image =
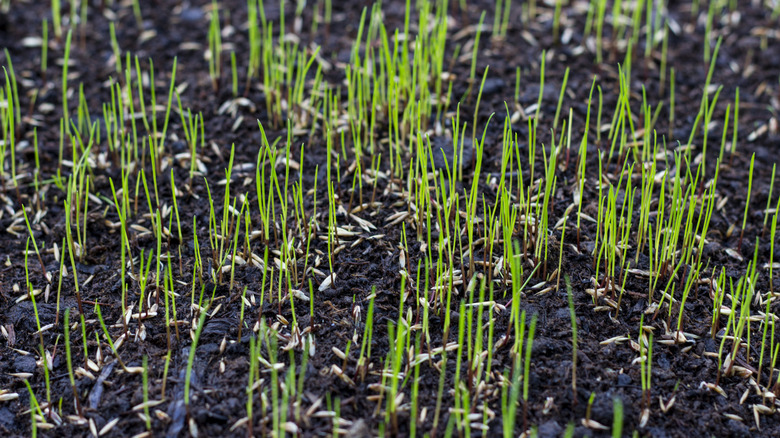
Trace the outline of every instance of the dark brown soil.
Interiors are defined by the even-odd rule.
[[[589,418],[605,425],[612,425],[614,397],[624,400],[624,433],[658,437],[741,436],[779,436],[778,413],[760,414],[760,430],[754,418],[754,405],[764,403],[744,377],[732,376],[719,380],[727,398],[700,385],[716,381],[718,361],[704,352],[717,352],[720,341],[711,339],[712,302],[707,285],[699,285],[686,302],[684,331],[700,337],[684,345],[654,345],[649,421],[641,428],[642,394],[637,354],[627,342],[602,345],[602,341],[618,336],[637,337],[641,315],[647,306],[647,280],[629,275],[619,313],[598,311],[585,291],[595,273],[588,249],[597,227],[584,220],[581,230],[581,254],[572,227],[565,236],[563,271],[571,277],[578,325],[577,394],[571,392],[572,334],[565,288],[541,294],[528,287],[520,308],[539,316],[530,375],[529,425],[538,426],[539,437],[562,436],[567,423],[576,423],[575,436],[610,436],[582,426],[591,393],[595,394]],[[0,345],[0,389],[19,394],[19,399],[0,402],[0,436],[31,436],[29,397],[23,380],[15,373],[32,373],[28,381],[40,404],[47,400],[33,304],[24,296],[26,228],[18,219],[22,204],[47,213],[32,227],[46,268],[54,280],[49,286],[33,252],[27,261],[33,289],[51,289],[36,298],[40,325],[55,324],[42,335],[52,360],[50,376],[53,410],[64,420],[52,430],[37,430],[44,436],[86,436],[118,418],[109,436],[132,436],[147,430],[133,407],[143,403],[141,375],[121,372],[103,338],[92,304],[99,302],[107,325],[120,320],[120,237],[105,221],[119,221],[113,205],[90,203],[86,257],[78,266],[84,304],[89,356],[95,362],[98,347],[103,359],[93,377],[77,377],[76,386],[86,422],[78,425],[68,417],[76,414],[64,354],[63,308],[71,308],[71,322],[79,317],[72,275],[63,280],[59,316],[56,302],[59,265],[51,249],[65,238],[63,192],[51,184],[38,192],[28,175],[16,192],[6,184],[0,218],[0,323],[7,334]],[[722,17],[714,31],[724,37],[711,83],[723,85],[709,137],[719,139],[726,107],[740,87],[739,141],[733,159],[719,171],[718,196],[729,199],[713,216],[704,257],[710,268],[724,266],[730,279],[744,275],[759,236],[758,260],[761,266],[768,262],[771,243],[763,223],[774,164],[780,151],[777,117],[780,106],[778,25],[758,2],[739,2],[740,16]],[[232,96],[227,73],[214,93],[202,51],[182,48],[192,41],[206,48],[210,1],[154,0],[141,2],[144,31],[155,31],[154,38],[143,39],[128,4],[89,8],[89,28],[83,36],[75,29],[70,83],[77,93],[81,83],[93,118],[99,116],[111,93],[104,83],[114,72],[107,16],[114,14],[119,47],[137,56],[144,69],[154,60],[159,104],[164,105],[174,57],[178,59],[177,84],[190,84],[182,94],[182,106],[204,114],[207,142],[217,146],[203,148],[210,186],[218,205],[231,144],[235,144],[235,164],[255,163],[261,138],[254,119],[270,126],[261,89],[254,81],[245,95],[256,107],[239,107],[237,114],[246,120],[234,130],[235,116],[216,112]],[[358,383],[352,387],[329,370],[344,363],[331,348],[344,349],[355,333],[362,339],[370,291],[376,287],[372,356],[373,372],[381,369],[388,350],[388,321],[398,321],[401,224],[387,225],[399,198],[381,179],[375,195],[381,207],[357,215],[378,227],[368,235],[385,236],[347,246],[335,260],[336,287],[315,291],[313,318],[304,304],[295,310],[299,327],[313,333],[317,351],[308,361],[300,410],[327,411],[326,400],[338,400],[347,436],[377,436],[384,421],[384,406],[368,400],[382,377],[371,371],[361,383],[355,374],[359,347],[352,346],[343,372]],[[189,414],[182,403],[190,344],[193,233],[206,248],[209,207],[203,180],[195,180],[192,193],[177,198],[185,241],[162,242],[173,254],[181,335],[171,339],[171,357],[164,402],[152,408],[153,435],[171,437],[189,435],[188,416],[203,436],[246,435],[246,427],[228,429],[245,414],[250,329],[237,341],[242,289],[260,303],[262,270],[248,265],[236,269],[235,286],[206,284],[221,307],[207,318],[198,344],[192,374],[193,398]],[[491,115],[482,172],[499,173],[504,103],[514,101],[515,68],[523,70],[519,102],[524,109],[538,101],[541,50],[548,50],[540,132],[548,143],[565,68],[571,68],[561,115],[573,111],[573,132],[583,132],[591,81],[596,74],[603,92],[604,124],[609,122],[617,102],[617,68],[625,54],[608,50],[603,64],[581,43],[585,17],[581,1],[563,8],[563,27],[573,32],[565,44],[552,40],[552,9],[538,2],[539,18],[530,24],[521,22],[521,8],[515,4],[506,40],[491,39],[489,30],[482,35],[476,76],[490,69],[479,110],[479,131]],[[16,136],[30,142],[36,125],[43,179],[56,175],[58,166],[62,42],[51,41],[46,78],[40,74],[40,47],[26,47],[25,37],[40,36],[41,18],[50,16],[48,2],[13,2],[9,12],[0,15],[0,43],[14,63],[25,121]],[[635,56],[631,86],[638,109],[643,86],[651,103],[665,102],[656,129],[669,146],[687,142],[699,106],[708,66],[702,61],[704,21],[691,16],[688,2],[670,1],[669,14],[681,30],[669,38],[668,64],[676,69],[676,114],[673,127],[668,124],[668,77],[664,96],[659,89],[659,54],[648,60]],[[149,356],[149,398],[160,400],[168,344],[163,311],[144,321],[146,340],[126,341],[119,351],[126,366],[141,366],[142,356]],[[322,56],[333,63],[347,61],[365,1],[334,2],[332,26],[313,35],[303,30],[300,44],[319,43]],[[440,375],[427,361],[420,369],[418,406],[429,412],[416,431],[442,437],[454,405],[454,357],[450,353],[439,425],[432,428]],[[314,167],[319,165],[320,225],[326,227],[324,178],[325,144],[322,134],[295,136],[293,144],[306,146],[302,171],[305,190],[314,187]],[[246,1],[223,0],[223,26],[232,25],[236,31],[223,40],[235,46],[243,92],[246,44]],[[265,291],[265,305],[245,308],[245,327],[252,327],[258,319],[293,321],[289,301],[278,303],[275,289]],[[483,9],[492,23],[493,1],[470,1],[466,12],[451,1],[452,34],[477,22]],[[562,217],[575,187],[576,167],[560,170],[551,223]],[[312,416],[296,423],[302,436],[332,435],[332,418]],[[426,349],[457,339],[457,311],[449,334],[443,334],[444,315],[431,315],[432,339]],[[501,391],[479,398],[479,414],[483,403],[496,415],[484,436],[501,435]],[[452,62],[455,99],[467,93],[470,58]],[[383,6],[386,28],[403,28],[404,1],[388,1]],[[254,433],[259,436],[271,433],[270,411],[261,409],[260,391],[255,392]],[[747,226],[738,249],[750,158],[756,156]],[[118,178],[116,167],[95,171],[95,192],[110,200],[109,178]],[[406,226],[410,254],[408,271],[416,274],[421,246],[408,220]],[[233,173],[233,193],[245,192],[256,207],[255,182],[240,186],[250,173]],[[33,147],[18,147],[19,174],[34,170]],[[157,248],[154,239],[131,232],[134,255]],[[492,355],[496,376],[512,366],[506,346]],[[70,331],[74,366],[84,362],[80,329]],[[583,210],[595,217],[598,189],[586,184]],[[755,289],[780,291],[780,280],[771,286],[767,269],[760,269]],[[587,169],[589,182],[596,180],[598,143],[592,142]],[[169,174],[159,175],[160,201],[171,204]],[[745,368],[758,367],[758,347],[736,359]],[[409,436],[409,412],[399,413],[397,436]],[[508,309],[496,316],[495,333],[507,333]],[[448,58],[474,35],[448,41]],[[479,187],[487,203],[495,202],[495,189],[485,182]],[[178,114],[172,114],[169,132],[184,138]],[[336,68],[325,76],[332,85],[344,81],[344,71]],[[661,339],[664,318],[644,319]],[[174,166],[177,186],[184,187],[189,170]],[[166,140],[170,155],[187,149],[182,141]],[[267,1],[266,17],[278,23],[279,7]],[[475,99],[463,99],[461,114],[473,115]],[[348,200],[352,178],[345,178],[337,189]],[[557,263],[559,231],[550,250],[551,266]],[[129,302],[139,302],[137,283],[130,281]],[[265,128],[270,140],[286,136],[286,130]],[[295,7],[286,5],[286,21],[292,33]],[[494,292],[497,303],[506,304],[509,298],[499,286]],[[522,139],[529,135],[522,120],[512,127]],[[314,240],[311,251],[328,252],[326,241]],[[266,247],[260,239],[253,241],[253,252],[262,255]],[[312,20],[311,3],[303,13],[304,30]],[[761,345],[761,332],[755,324],[751,344]],[[674,397],[676,401],[666,413],[658,406]],[[743,262],[725,252],[727,248],[741,251]],[[364,315],[357,325],[352,316],[357,305]],[[121,325],[108,329],[116,340],[122,332]],[[293,350],[298,374],[303,353]],[[279,351],[279,361],[290,364],[288,353]],[[253,228],[260,229],[259,216],[253,213]],[[270,250],[279,249],[279,241],[271,238]],[[192,216],[198,216],[198,230],[192,230]],[[138,216],[138,222],[149,228],[149,219]],[[406,384],[404,404],[410,399],[410,386]],[[516,432],[520,435],[523,420],[520,412]],[[615,161],[606,172],[620,172]],[[763,377],[770,372],[765,356]],[[328,271],[325,256],[319,270]]]

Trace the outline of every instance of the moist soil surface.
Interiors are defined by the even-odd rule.
[[[173,157],[188,150],[179,113],[172,113],[162,160],[169,160],[168,170],[157,175],[160,202],[172,206],[170,168],[180,192],[176,202],[181,219],[182,242],[174,231],[161,245],[171,256],[178,325],[167,333],[162,301],[154,314],[132,319],[118,354],[127,367],[139,367],[148,356],[149,400],[164,400],[150,408],[152,436],[246,436],[246,425],[230,428],[245,415],[251,332],[259,318],[276,325],[283,380],[293,357],[297,376],[304,376],[299,405],[290,404],[290,435],[327,436],[335,432],[331,412],[338,400],[339,427],[349,436],[410,435],[410,410],[402,408],[394,421],[385,422],[386,400],[377,401],[388,344],[388,323],[398,321],[401,285],[412,291],[403,310],[412,312],[412,325],[422,318],[413,296],[419,289],[402,278],[402,267],[414,277],[425,251],[410,218],[396,222],[393,215],[407,209],[396,182],[379,178],[370,208],[355,214],[376,227],[341,239],[346,244],[334,259],[335,282],[320,290],[324,277],[313,273],[313,314],[305,301],[296,301],[296,326],[312,335],[314,350],[302,371],[302,348],[281,349],[290,337],[293,319],[287,287],[279,292],[253,263],[234,268],[233,285],[203,277],[206,294],[214,297],[197,344],[191,374],[191,402],[185,407],[184,393],[193,324],[198,322],[192,306],[195,256],[194,233],[198,235],[204,263],[210,263],[207,181],[220,218],[226,166],[235,146],[231,191],[247,193],[250,206],[257,206],[254,166],[262,139],[255,119],[263,123],[268,140],[286,142],[287,131],[266,111],[264,90],[257,78],[246,80],[247,2],[221,1],[222,41],[237,55],[239,94],[247,100],[232,112],[219,109],[233,98],[228,55],[215,91],[206,59],[211,2],[158,0],[140,2],[142,23],[136,22],[130,2],[88,6],[86,30],[74,23],[69,67],[70,109],[74,123],[80,86],[92,119],[102,123],[102,103],[111,101],[109,78],[118,79],[108,25],[113,22],[120,49],[136,55],[143,70],[154,62],[158,104],[164,107],[174,59],[182,106],[204,115],[206,147],[199,149],[204,177],[189,180],[189,169]],[[120,237],[109,179],[122,178],[117,166],[95,167],[93,195],[86,221],[86,254],[76,262],[82,303],[78,302],[69,259],[63,268],[52,248],[61,248],[66,235],[63,191],[50,182],[59,170],[66,177],[73,166],[60,165],[61,75],[65,41],[50,37],[47,74],[41,74],[41,18],[52,24],[48,2],[18,1],[0,16],[0,43],[16,74],[23,122],[16,132],[18,188],[5,180],[0,219],[0,324],[4,328],[0,352],[0,389],[20,396],[0,403],[0,436],[30,436],[33,432],[25,377],[40,405],[48,400],[40,344],[48,351],[51,410],[37,433],[46,436],[87,436],[115,421],[107,436],[129,436],[144,433],[142,376],[122,370],[103,334],[94,306],[98,303],[114,342],[123,334]],[[749,375],[720,376],[721,395],[710,386],[718,378],[720,338],[711,339],[713,303],[709,283],[696,284],[684,304],[685,343],[654,343],[649,414],[645,421],[639,357],[628,339],[636,339],[642,314],[658,340],[669,339],[665,312],[648,313],[648,277],[628,274],[618,311],[593,300],[595,223],[583,220],[577,232],[572,225],[575,212],[561,244],[561,230],[552,230],[547,275],[556,268],[563,243],[562,272],[570,276],[577,323],[576,392],[572,388],[572,327],[566,290],[539,274],[524,288],[520,309],[538,317],[529,373],[529,401],[519,404],[516,434],[533,425],[540,437],[562,436],[568,423],[575,424],[574,436],[609,436],[610,432],[586,427],[584,418],[612,427],[614,397],[624,401],[624,433],[658,437],[733,436],[779,436],[780,416],[773,412],[756,412],[756,404],[774,405],[754,391],[762,333],[754,323],[750,349],[741,349],[736,361]],[[523,19],[524,7],[513,5],[505,38],[492,32],[494,1],[469,1],[465,11],[452,1],[445,59],[454,78],[449,115],[461,100],[460,112],[470,121],[476,106],[476,90],[469,96],[470,50],[482,10],[487,12],[476,64],[477,82],[488,69],[478,110],[478,133],[487,125],[478,195],[490,206],[496,203],[496,175],[501,169],[502,128],[509,109],[532,107],[539,99],[542,51],[546,57],[539,123],[540,143],[549,143],[566,67],[570,72],[559,119],[582,137],[589,94],[594,75],[600,88],[606,128],[598,141],[596,123],[591,121],[582,212],[598,217],[598,151],[608,150],[607,130],[618,101],[618,71],[626,52],[612,42],[612,26],[605,27],[603,62],[596,63],[593,39],[584,42],[585,2],[573,1],[561,9],[561,41],[554,40],[554,8],[538,1],[534,20]],[[740,2],[739,11],[716,17],[711,43],[723,37],[710,84],[723,86],[711,120],[712,155],[717,153],[727,105],[740,93],[739,129],[735,151],[720,168],[717,199],[702,255],[709,274],[721,266],[733,281],[744,275],[755,253],[760,266],[755,289],[780,291],[780,281],[771,286],[767,269],[772,243],[763,220],[780,145],[777,123],[780,53],[776,22],[759,2]],[[644,91],[654,110],[662,103],[655,129],[665,140],[667,157],[687,143],[698,112],[709,65],[703,61],[706,8],[693,16],[689,3],[671,1],[665,14],[672,23],[666,63],[675,69],[675,115],[670,125],[669,68],[661,85],[661,46],[648,57],[635,55],[631,73],[632,106],[640,107]],[[309,32],[315,12],[311,1],[301,13],[302,30],[297,30],[295,6],[289,3],[284,12],[287,31],[303,47],[321,46],[319,56],[332,66],[323,79],[334,86],[345,82],[345,70],[366,2],[333,2],[332,23]],[[416,405],[428,412],[417,420],[417,433],[444,434],[453,412],[456,351],[449,352],[438,424],[433,428],[441,375],[431,360],[421,364]],[[316,165],[319,227],[328,229],[325,133],[295,130],[291,145],[305,145],[300,174],[305,192],[314,187]],[[496,382],[513,363],[508,346],[492,351],[492,374],[476,399],[477,426],[487,414],[487,431],[470,428],[474,435],[496,436],[502,433],[501,391]],[[76,375],[75,386],[83,417],[79,420],[68,375],[63,324],[66,307],[72,323],[79,320],[79,303],[84,311],[88,356],[97,368]],[[569,164],[558,166],[558,188],[551,200],[551,225],[563,217],[577,187],[576,147]],[[270,374],[261,364],[261,383],[254,395],[253,433],[258,436],[272,433]],[[458,340],[459,304],[451,305],[449,333],[445,333],[445,312],[431,312],[425,351]],[[370,371],[361,380],[356,366],[372,289],[376,289]],[[510,294],[500,280],[495,283],[494,333],[510,333]],[[128,230],[133,256],[157,252],[155,236],[138,227]],[[404,2],[386,1],[382,6],[387,31],[404,28]],[[80,324],[69,331],[73,365],[86,369]],[[345,209],[360,203],[348,175],[334,187]],[[259,255],[281,247],[278,230],[252,241],[250,250]],[[19,213],[24,204],[34,216],[32,231],[41,252],[42,267],[31,244],[26,262],[28,231]],[[522,117],[509,121],[520,139],[520,156],[528,157],[528,124]],[[318,272],[329,274],[327,240],[313,239],[310,252],[321,256]],[[139,194],[139,213],[132,222],[151,230],[145,196]],[[471,186],[475,152],[468,150],[463,185]],[[745,232],[742,227],[751,159],[755,157]],[[265,17],[278,26],[281,8],[266,1]],[[35,169],[34,132],[38,142],[41,188],[30,177]],[[140,287],[128,278],[128,303],[139,303]],[[603,163],[605,173],[620,174],[623,158]],[[377,129],[378,149],[386,148],[387,122]],[[34,305],[27,293],[26,268],[32,288],[41,290]],[[450,143],[438,139],[432,147],[452,155]],[[537,149],[536,178],[543,173],[542,146]],[[453,303],[463,300],[465,285],[454,286]],[[411,385],[405,381],[403,405],[411,400]],[[522,80],[515,100],[515,72],[519,67]],[[647,256],[640,256],[634,269],[647,269]],[[259,214],[252,210],[252,228],[261,229]],[[417,34],[417,12],[413,12],[409,32]],[[761,386],[771,371],[765,355]],[[339,212],[339,224],[359,223]],[[345,360],[336,354],[354,340]],[[299,181],[299,170],[292,169],[289,181]],[[303,203],[311,215],[311,193]],[[700,128],[693,146],[702,144]],[[60,269],[69,272],[59,284]],[[713,176],[715,160],[706,169]]]

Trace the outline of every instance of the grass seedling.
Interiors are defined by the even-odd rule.
[[[586,409],[585,420],[585,424],[591,424],[591,416],[592,406],[595,400],[596,394],[595,392],[591,392],[590,396],[589,396],[587,405]]]
[[[553,131],[557,131],[558,122],[560,115],[564,95],[565,95],[569,73],[569,68],[567,67],[564,73],[564,76],[558,101],[555,116],[553,122]]]
[[[142,366],[143,370],[142,375],[143,395],[144,415],[144,420],[147,431],[151,431],[151,418],[149,404],[148,372],[148,357],[144,354],[142,361]]]
[[[603,32],[606,12],[607,0],[598,0],[596,19],[596,61],[599,65],[603,60]]]
[[[613,400],[613,417],[612,434],[612,438],[620,438],[624,435],[622,434],[623,428],[623,402],[620,398],[616,397]]]
[[[504,373],[504,383],[502,386],[502,397],[501,401],[502,413],[502,430],[504,438],[515,437],[515,422],[517,410],[516,406],[519,398],[520,390],[520,358],[516,356],[513,377],[510,383],[508,372]],[[510,395],[507,394],[509,386],[511,388]]]
[[[559,32],[560,24],[560,18],[563,1],[559,1],[555,3],[555,7],[553,17],[553,43],[556,45],[560,43],[560,30]]]
[[[27,258],[29,251],[29,244],[31,239],[28,236],[24,258],[24,263],[26,286],[31,303],[32,301],[38,336],[39,334],[39,352],[41,356],[42,367],[44,372],[46,391],[47,409],[51,409],[51,394],[50,369],[49,357],[45,348],[42,326],[41,326],[39,313],[34,290],[30,280]]]
[[[737,246],[737,250],[740,251],[742,250],[742,243],[744,235],[744,231],[746,226],[751,194],[752,188],[754,163],[755,159],[755,155],[754,153],[751,159],[748,177],[748,186],[742,223],[739,240]]]
[[[231,51],[230,59],[231,61],[231,68],[232,88],[231,86],[233,96],[236,97],[238,96],[238,81],[236,61],[236,56],[234,51]]]
[[[645,409],[649,409],[651,401],[651,397],[652,365],[653,334],[651,331],[645,345],[644,334],[640,332],[639,340],[640,350],[640,354],[643,358],[640,362],[640,369],[642,390]]]
[[[770,210],[772,198],[774,187],[776,180],[776,175],[777,163],[773,164],[771,181],[768,195],[767,199],[767,203],[764,212],[764,216],[762,238],[765,233],[768,219],[770,215]]]
[[[219,81],[221,78],[221,69],[222,47],[220,22],[219,13],[219,5],[216,0],[212,0],[211,11],[211,17],[208,34],[209,50],[209,54],[208,58],[209,64],[209,73],[214,91],[219,90]]]
[[[258,361],[257,359],[259,354],[258,349],[258,343],[255,336],[250,337],[249,360],[249,364],[248,381],[246,389],[247,401],[246,400],[247,426],[247,430],[248,436],[254,436],[253,429],[253,408],[255,385],[258,367],[257,365]]]
[[[185,406],[189,416],[190,410],[190,395],[191,377],[197,345],[207,314],[207,311],[209,306],[207,302],[205,306],[200,306],[200,313],[197,326],[193,335],[187,362],[184,390],[184,400]]]
[[[761,347],[759,358],[758,369],[756,380],[757,382],[761,382],[761,376],[763,364],[766,343],[767,331],[769,326],[770,304],[770,300],[767,300],[765,311],[765,315],[762,322],[763,328]],[[770,350],[772,347],[770,343]]]
[[[161,400],[166,400],[165,393],[166,395],[167,378],[170,364],[171,360],[171,351],[169,350],[166,355],[161,384]]]
[[[502,14],[503,0],[495,0],[495,12],[493,24],[492,28],[493,38],[497,39],[501,38],[501,20]],[[507,0],[507,8],[509,8],[511,2]]]
[[[477,97],[474,114],[472,128],[472,139],[476,139],[476,131],[479,107],[482,96],[482,92],[484,87],[484,84],[488,74],[489,66],[485,70],[482,79]]]
[[[95,312],[98,318],[101,328],[108,343],[110,347],[112,352],[124,371],[128,372],[135,371],[127,368],[118,352],[110,334],[106,326],[102,316],[100,305],[96,303],[95,306]]]
[[[534,118],[534,122],[535,126],[538,125],[539,118],[541,109],[541,104],[543,96],[544,89],[545,75],[546,51],[542,51],[541,57],[540,76],[540,80],[539,91]],[[530,167],[533,168],[533,166]]]
[[[534,314],[531,321],[527,339],[527,344],[525,350],[524,368],[523,377],[523,412],[524,430],[528,430],[528,413],[530,374],[530,369],[532,349],[537,320],[537,315]]]
[[[39,248],[34,236],[34,234],[27,215],[26,209],[24,205],[22,205],[22,210],[24,218],[30,238],[32,241],[35,251],[37,257],[40,264],[41,270],[44,277],[49,281],[49,276],[47,272],[44,264],[42,260]]]
[[[62,110],[64,125],[66,129],[65,133],[70,134],[70,129],[67,93],[68,87],[68,69],[70,54],[72,30],[69,30],[66,37],[64,53],[64,59],[62,69]],[[58,25],[55,19],[55,34],[59,40],[60,35],[57,31]]]
[[[241,336],[244,323],[244,309],[247,302],[246,297],[246,293],[248,289],[248,286],[245,286],[242,293],[241,298],[240,314],[238,324],[238,342],[241,342],[242,337]]]
[[[365,379],[368,370],[367,363],[371,357],[371,344],[374,319],[374,300],[376,296],[376,288],[372,287],[371,293],[369,297],[369,305],[362,340],[360,352],[357,363],[356,372],[361,382]]]
[[[740,99],[740,90],[738,86],[735,91],[734,114],[733,126],[732,133],[732,140],[731,144],[730,153],[729,166],[733,165],[733,158],[736,151],[738,136],[739,113]]]
[[[71,389],[72,389],[77,414],[82,416],[83,414],[79,400],[78,393],[76,387],[71,358],[70,333],[70,326],[69,315],[70,309],[65,309],[64,322],[63,326],[65,339],[66,361]]]
[[[60,0],[51,0],[51,10],[53,25],[54,32],[56,39],[60,40],[62,36],[61,11]]]
[[[471,64],[469,78],[469,88],[466,95],[470,96],[471,94],[472,87],[475,81],[476,70],[477,66],[476,61],[478,52],[481,33],[486,11],[483,11],[480,17],[475,36],[472,51]]]
[[[143,313],[146,308],[146,297],[147,283],[149,279],[149,272],[152,264],[153,252],[149,251],[145,264],[144,261],[144,251],[142,248],[139,259],[140,265],[139,264],[138,283],[140,296],[139,299],[139,330],[143,319],[142,317]]]
[[[141,5],[138,0],[133,0],[133,17],[135,17],[135,23],[137,27],[138,25],[138,30],[143,30],[144,26],[144,20],[141,14]]]
[[[13,71],[9,64],[10,73],[4,66],[3,69],[5,76],[5,104],[7,110],[3,119],[3,142],[0,148],[0,173],[3,177],[3,186],[6,190],[8,181],[5,172],[5,158],[6,150],[10,150],[11,181],[17,195],[17,199],[21,204],[16,171],[16,128],[19,123],[18,119],[15,115],[20,105],[18,94],[15,90],[15,81]],[[6,58],[10,60],[6,49]]]
[[[49,41],[48,34],[48,21],[45,17],[42,22],[42,31],[41,58],[40,62],[41,68],[41,74],[44,79],[46,78],[46,75],[48,63],[48,45]]]
[[[36,417],[35,413],[35,409],[30,408],[31,420],[31,434],[32,438],[37,438],[37,426],[38,426]],[[25,380],[30,396],[30,400],[29,405],[38,408],[39,414],[43,418],[43,414],[40,411],[40,407],[39,407],[28,381]]]
[[[770,249],[769,272],[769,276],[770,292],[774,295],[774,271],[775,267],[774,256],[778,218],[780,215],[780,197],[778,197],[777,203],[775,207],[775,211],[770,234]]]
[[[562,259],[564,244],[564,240],[566,228],[566,224],[568,219],[567,215],[564,219],[561,230],[561,238],[559,242],[559,260],[557,269],[556,282],[556,290],[560,290],[560,280],[562,269]]]
[[[420,362],[416,360],[414,365],[411,395],[411,410],[410,433],[410,437],[416,437],[418,410],[419,379],[420,373]],[[418,333],[416,337],[415,348],[416,352],[420,351],[421,335]]]
[[[566,428],[564,432],[564,438],[573,438],[574,436],[575,431],[575,427],[574,423],[568,423]]]

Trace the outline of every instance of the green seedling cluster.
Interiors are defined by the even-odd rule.
[[[164,427],[169,365],[184,368],[183,398],[190,434],[199,433],[191,406],[203,403],[204,387],[191,383],[202,362],[198,350],[210,322],[239,317],[222,339],[246,353],[245,415],[231,426],[252,435],[298,436],[313,425],[326,425],[332,436],[350,435],[355,399],[341,395],[363,390],[377,434],[397,436],[535,436],[540,415],[531,409],[544,402],[538,393],[536,336],[554,336],[536,305],[544,297],[567,297],[571,335],[571,412],[586,411],[581,424],[619,436],[629,429],[643,430],[656,415],[666,415],[676,395],[654,392],[653,353],[690,354],[697,339],[710,335],[719,350],[703,352],[718,364],[701,388],[725,396],[724,381],[742,378],[756,390],[755,415],[773,413],[780,390],[780,339],[775,339],[775,251],[780,204],[773,165],[768,195],[754,187],[763,165],[751,156],[739,215],[724,214],[723,175],[748,159],[740,154],[746,135],[739,135],[740,93],[714,81],[721,43],[718,18],[736,8],[736,2],[691,2],[691,20],[705,20],[703,65],[710,67],[687,138],[675,138],[676,73],[667,63],[670,33],[678,28],[666,0],[581,1],[583,48],[615,68],[613,78],[562,67],[562,78],[550,74],[559,46],[570,43],[571,2],[498,1],[454,42],[454,16],[470,7],[466,1],[405,0],[402,27],[387,28],[381,2],[362,10],[346,60],[335,62],[316,42],[304,43],[305,25],[312,36],[323,23],[329,36],[333,13],[331,0],[317,1],[309,24],[303,2],[279,2],[279,18],[270,20],[264,0],[246,0],[246,23],[238,23],[226,5],[212,0],[200,45],[212,93],[229,98],[214,112],[194,105],[176,58],[166,70],[119,48],[117,20],[109,26],[113,68],[98,114],[84,85],[71,83],[72,32],[84,33],[93,5],[72,1],[65,17],[57,0],[51,1],[52,42],[46,18],[41,24],[40,80],[54,77],[47,50],[54,46],[62,58],[59,120],[51,126],[33,125],[22,109],[29,96],[6,51],[0,98],[0,196],[12,220],[8,232],[24,239],[24,285],[13,289],[13,300],[32,302],[43,382],[28,383],[32,434],[58,426],[67,415],[74,425],[89,427],[80,379],[92,379],[109,361],[117,361],[124,379],[142,385],[143,404],[135,407],[146,434]],[[596,393],[577,380],[580,347],[591,347],[578,331],[578,317],[596,315],[633,328],[637,322],[632,309],[641,309],[638,332],[606,340],[635,350],[639,357],[619,367],[640,377],[640,417],[624,420],[623,398],[615,398],[612,428],[590,419]],[[551,19],[552,45],[538,57],[538,98],[528,108],[520,105],[521,88],[537,75],[521,64],[515,68],[514,102],[495,107],[484,88],[494,71],[480,58],[487,47],[500,47],[516,32],[520,24]],[[54,399],[50,362],[63,342],[74,408]],[[113,239],[111,266],[116,292],[97,291],[93,282],[106,280],[84,268],[104,250],[103,231]],[[157,322],[165,326],[164,371],[142,351]],[[354,266],[375,261],[382,257],[391,282],[369,279],[356,288]],[[257,134],[239,143],[224,140],[212,119],[229,117],[232,129]],[[38,305],[56,287],[56,322],[42,325]],[[233,32],[243,33],[247,51],[230,50],[230,76],[223,65]],[[659,87],[637,86],[638,71],[657,68]],[[587,101],[573,102],[570,82],[590,85]],[[555,112],[547,111],[544,89],[552,84],[559,89]],[[45,139],[48,156],[56,149],[57,164],[42,168],[39,147]],[[333,308],[346,335],[326,337]],[[333,385],[315,394],[305,385],[315,374]],[[708,243],[725,234],[724,257],[712,257]],[[263,114],[256,126],[242,127],[244,109]],[[145,11],[136,0],[130,4],[138,28],[143,31]],[[332,291],[352,299],[347,309],[335,309]],[[704,321],[690,310],[693,302],[708,304]],[[61,215],[61,237],[48,233]],[[670,396],[657,411],[651,396]],[[355,248],[364,248],[367,261],[355,260]],[[584,269],[574,273],[571,260],[583,261]],[[724,218],[732,225],[725,233],[719,227]]]

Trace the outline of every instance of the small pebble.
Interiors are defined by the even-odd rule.
[[[180,17],[183,22],[193,23],[198,22],[202,20],[204,16],[202,9],[197,7],[192,7],[182,10]]]
[[[15,372],[24,373],[33,373],[35,370],[37,365],[34,357],[30,356],[18,356],[14,361],[13,367]]]

